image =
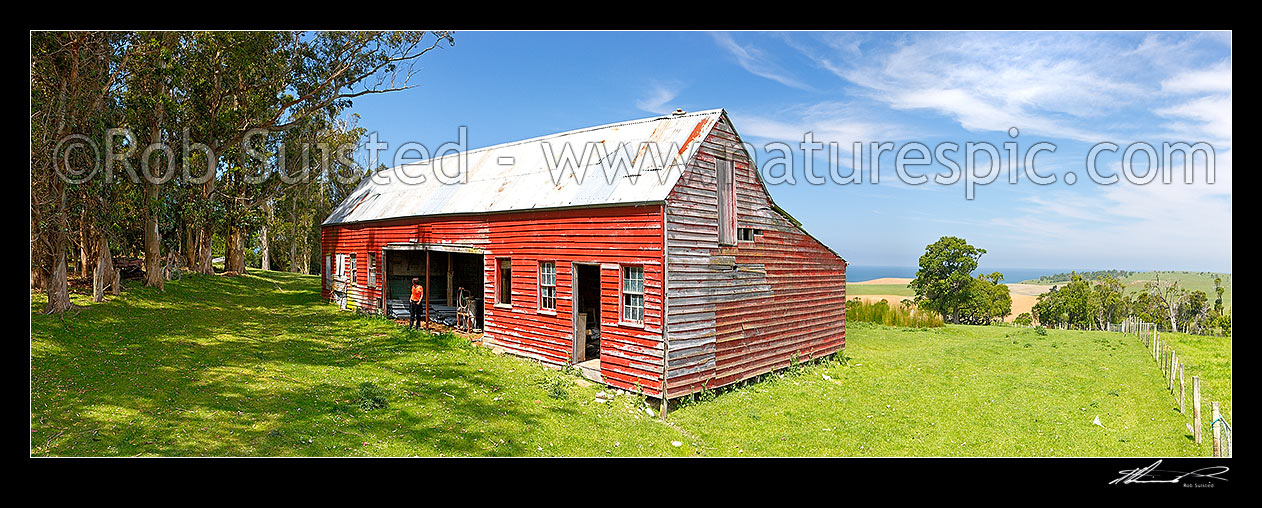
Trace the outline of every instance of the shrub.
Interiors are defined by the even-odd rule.
[[[1035,331],[1038,335],[1042,336],[1046,336],[1047,335],[1047,331],[1045,327],[1041,325],[1040,325],[1035,328]]]
[[[542,382],[542,386],[550,398],[557,399],[564,399],[568,398],[567,386],[569,382],[566,378],[559,376],[546,376]]]
[[[371,382],[364,382],[359,385],[358,404],[361,409],[365,411],[371,411],[375,409],[380,409],[388,407],[387,391]]]

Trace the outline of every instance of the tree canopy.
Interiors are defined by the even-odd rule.
[[[31,33],[31,203],[32,287],[49,291],[48,313],[70,309],[66,280],[72,264],[81,278],[94,269],[97,283],[108,283],[113,256],[143,256],[147,285],[161,287],[164,274],[177,265],[202,273],[213,273],[213,251],[225,256],[225,270],[245,272],[248,257],[266,268],[278,259],[291,270],[309,273],[318,263],[318,222],[369,170],[358,165],[350,155],[365,133],[350,110],[356,97],[403,90],[416,86],[420,57],[437,48],[454,45],[453,34],[446,32],[35,32]],[[290,248],[272,253],[276,241]],[[73,263],[66,257],[78,251]]]

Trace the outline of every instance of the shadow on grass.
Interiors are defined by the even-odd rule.
[[[164,293],[151,288],[129,288],[122,297],[84,306],[77,314],[63,318],[36,314],[43,302],[32,301],[32,455],[261,455],[434,454],[514,455],[527,453],[518,434],[537,425],[542,410],[490,397],[506,388],[469,361],[484,353],[457,336],[409,332],[383,319],[362,317],[324,303],[310,277],[277,272],[255,272],[241,277],[193,275],[168,283]],[[359,382],[385,384],[391,405],[367,412],[357,404]],[[550,412],[574,413],[563,406]]]

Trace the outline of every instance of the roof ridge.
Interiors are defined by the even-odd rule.
[[[724,111],[723,107],[706,110],[686,113],[681,115],[668,114],[587,127],[548,134],[520,140],[506,142],[489,146],[457,152],[456,155],[461,154],[470,155],[485,151],[541,141],[550,138],[578,134],[603,129],[633,125],[655,121],[704,116],[709,116],[715,114],[720,114]],[[402,166],[423,165],[432,161],[444,159],[452,155],[444,155],[440,157],[432,157],[428,159],[410,162],[387,168],[384,170],[393,170]]]

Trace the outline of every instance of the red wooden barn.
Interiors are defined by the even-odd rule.
[[[809,234],[771,199],[725,110],[713,110],[617,123],[463,152],[381,171],[367,179],[323,222],[324,296],[364,312],[386,312],[406,300],[412,277],[423,279],[434,315],[465,298],[472,300],[485,345],[554,365],[578,364],[587,374],[609,385],[667,399],[735,382],[843,349],[845,338],[845,260]]]

